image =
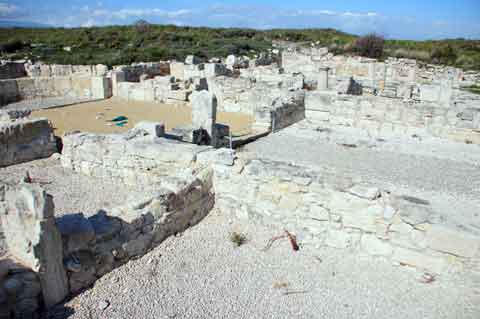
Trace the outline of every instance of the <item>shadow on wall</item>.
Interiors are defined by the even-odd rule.
[[[182,231],[196,224],[206,216],[214,206],[215,199],[212,187],[212,171],[208,168],[187,181],[183,182],[176,191],[160,190],[155,194],[113,209],[108,213],[102,209],[95,215],[87,218],[81,213],[73,214],[55,218],[53,199],[39,185],[23,183],[17,186],[2,186],[0,200],[0,216],[8,249],[12,257],[19,262],[26,276],[10,267],[0,275],[0,287],[5,287],[6,295],[0,290],[0,303],[2,311],[6,311],[6,319],[12,314],[16,317],[36,313],[44,306],[63,313],[65,318],[70,313],[69,309],[54,306],[92,286],[97,279],[133,258],[139,258],[158,245],[168,237]]]

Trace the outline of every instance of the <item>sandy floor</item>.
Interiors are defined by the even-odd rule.
[[[145,120],[152,121],[157,121],[165,123],[167,131],[175,127],[189,124],[191,117],[191,110],[189,106],[185,105],[174,105],[151,103],[152,102],[125,101],[120,99],[112,98],[111,99],[94,102],[90,102],[58,108],[39,110],[32,113],[36,117],[46,117],[52,121],[55,128],[55,133],[60,136],[67,132],[77,130],[96,133],[118,133],[131,129],[137,122]],[[234,135],[246,134],[250,132],[250,128],[253,120],[252,117],[244,114],[236,113],[219,112],[217,115],[217,122],[224,124],[229,125]],[[128,124],[123,127],[114,126],[108,121],[119,115],[123,115],[129,118]]]

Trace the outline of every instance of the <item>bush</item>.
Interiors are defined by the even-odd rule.
[[[354,52],[362,56],[372,58],[379,58],[383,56],[383,53],[385,41],[383,37],[375,34],[371,34],[364,36],[357,39],[354,44],[353,49]]]
[[[454,49],[449,45],[443,47],[434,49],[431,55],[433,64],[434,63],[450,65],[451,65],[455,63],[457,58],[457,55]]]
[[[24,45],[22,41],[18,40],[13,40],[15,41],[10,41],[6,43],[2,44],[0,44],[0,52],[13,53],[22,49],[23,49]]]
[[[151,27],[150,23],[149,23],[145,20],[139,20],[134,23],[135,29],[138,33],[146,33],[150,31]]]

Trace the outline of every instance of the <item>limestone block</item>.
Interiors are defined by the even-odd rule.
[[[198,57],[194,55],[188,55],[185,60],[185,64],[190,65],[196,65],[202,63],[202,60]]]
[[[17,82],[17,80],[0,80],[0,106],[2,106],[13,102],[17,102],[20,98],[20,93],[18,89]]]
[[[163,137],[165,133],[165,126],[163,123],[144,121],[140,121],[142,122],[139,122],[135,125],[134,130],[138,131],[142,131],[154,137]]]
[[[295,212],[297,209],[301,204],[301,197],[297,195],[293,194],[286,194],[281,197],[279,204],[279,208],[288,212],[291,213]]]
[[[185,64],[180,62],[171,62],[170,65],[170,72],[171,76],[175,77],[175,79],[182,80],[184,79],[184,76]]]
[[[89,76],[73,76],[72,79],[72,88],[75,95],[75,96],[80,97],[91,97],[92,95],[92,78]]]
[[[333,212],[358,211],[368,207],[372,204],[370,201],[348,193],[340,192],[333,193],[330,202],[328,203],[329,209]]]
[[[305,98],[305,106],[306,110],[314,110],[319,111],[330,112],[334,111],[335,106],[334,104],[337,97],[335,92],[307,92]]]
[[[380,205],[375,205],[359,210],[355,210],[345,211],[341,213],[342,217],[342,222],[344,227],[360,229],[366,232],[376,233],[377,228],[377,220],[383,212],[383,207]]]
[[[401,197],[396,197],[392,203],[395,208],[397,208],[400,218],[406,223],[413,225],[421,224],[429,221],[433,213],[433,212],[428,202],[423,200],[412,197],[406,196]]]
[[[152,234],[142,234],[136,239],[130,241],[122,245],[122,248],[127,252],[130,257],[140,256],[145,254],[148,249],[149,249],[152,242],[153,236]]]
[[[365,251],[371,255],[378,256],[389,256],[392,254],[393,250],[390,244],[386,241],[380,239],[375,235],[366,234],[362,236],[361,241],[361,246]]]
[[[437,85],[429,85],[425,84],[420,86],[420,100],[426,102],[438,102],[440,98],[440,95],[441,87]]]
[[[175,90],[173,91],[169,91],[167,95],[167,98],[174,101],[187,101],[190,95],[190,91],[186,90]]]
[[[124,72],[120,70],[114,70],[116,71],[112,71],[111,75],[112,95],[114,96],[118,96],[119,94],[118,89],[119,83],[124,82],[125,82],[126,79],[125,72]]]
[[[216,63],[207,63],[206,65],[205,63],[205,68],[204,73],[205,71],[205,77],[209,78],[210,77],[215,77],[229,74],[229,71],[224,64]]]
[[[216,150],[214,149],[201,152],[196,155],[196,162],[203,165],[213,164],[217,164],[229,166],[234,166],[234,161],[236,157],[234,150],[223,148],[221,148]]]
[[[324,67],[319,69],[317,81],[317,90],[327,90],[329,87],[329,69],[328,67]]]
[[[445,271],[448,264],[446,260],[442,258],[438,257],[433,257],[421,252],[403,248],[395,248],[392,258],[392,260],[399,262],[402,264],[419,268],[425,270],[431,271],[435,273],[440,274]]]
[[[37,272],[41,282],[44,300],[47,308],[63,300],[68,295],[68,287],[66,274],[63,265],[63,251],[61,235],[55,224],[54,217],[54,207],[53,200],[40,186],[32,184],[23,184],[17,187],[8,188],[5,195],[5,199],[7,207],[5,213],[0,216],[6,240],[10,253],[27,267]]]
[[[111,97],[110,91],[109,87],[110,83],[109,79],[105,77],[92,77],[91,80],[91,86],[92,84],[91,93],[93,98],[98,99],[105,99]]]
[[[206,130],[209,135],[212,139],[216,139],[213,135],[214,131],[214,127],[216,123],[217,107],[217,100],[214,94],[210,92],[206,91],[194,91],[191,96],[192,106],[192,126],[195,128],[200,128]]]
[[[5,122],[0,124],[0,167],[15,164],[32,160],[39,158],[43,158],[48,157],[57,152],[57,148],[53,133],[53,129],[49,121],[43,117],[36,119],[23,119],[12,122]]]
[[[432,249],[444,252],[463,257],[473,258],[480,250],[480,237],[469,234],[464,231],[452,229],[445,226],[437,225],[432,225],[426,232],[428,247]]]
[[[359,197],[364,199],[373,200],[377,199],[380,195],[380,191],[378,188],[374,187],[369,187],[361,185],[356,185],[351,188],[347,191],[351,194]]]

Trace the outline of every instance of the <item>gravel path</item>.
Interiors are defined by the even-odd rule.
[[[40,182],[46,191],[54,196],[55,212],[57,216],[74,213],[82,212],[87,216],[94,215],[100,209],[106,209],[124,204],[129,197],[139,196],[144,193],[140,190],[105,179],[95,178],[76,173],[62,168],[59,160],[49,159],[37,160],[22,164],[10,166],[5,168],[0,168],[0,180],[15,183],[24,178],[27,170],[35,182]]]
[[[50,314],[51,318],[264,318],[386,318],[394,319],[423,318],[478,318],[480,314],[480,291],[474,289],[464,277],[448,278],[438,277],[432,284],[419,283],[420,274],[404,267],[393,267],[389,262],[339,250],[302,246],[299,252],[293,252],[287,240],[278,241],[266,252],[262,251],[269,239],[282,232],[256,225],[233,222],[218,212],[212,212],[206,219],[180,236],[170,238],[143,258],[130,262],[101,278],[93,288],[76,297]],[[245,233],[249,241],[237,249],[227,238],[232,231]]]

